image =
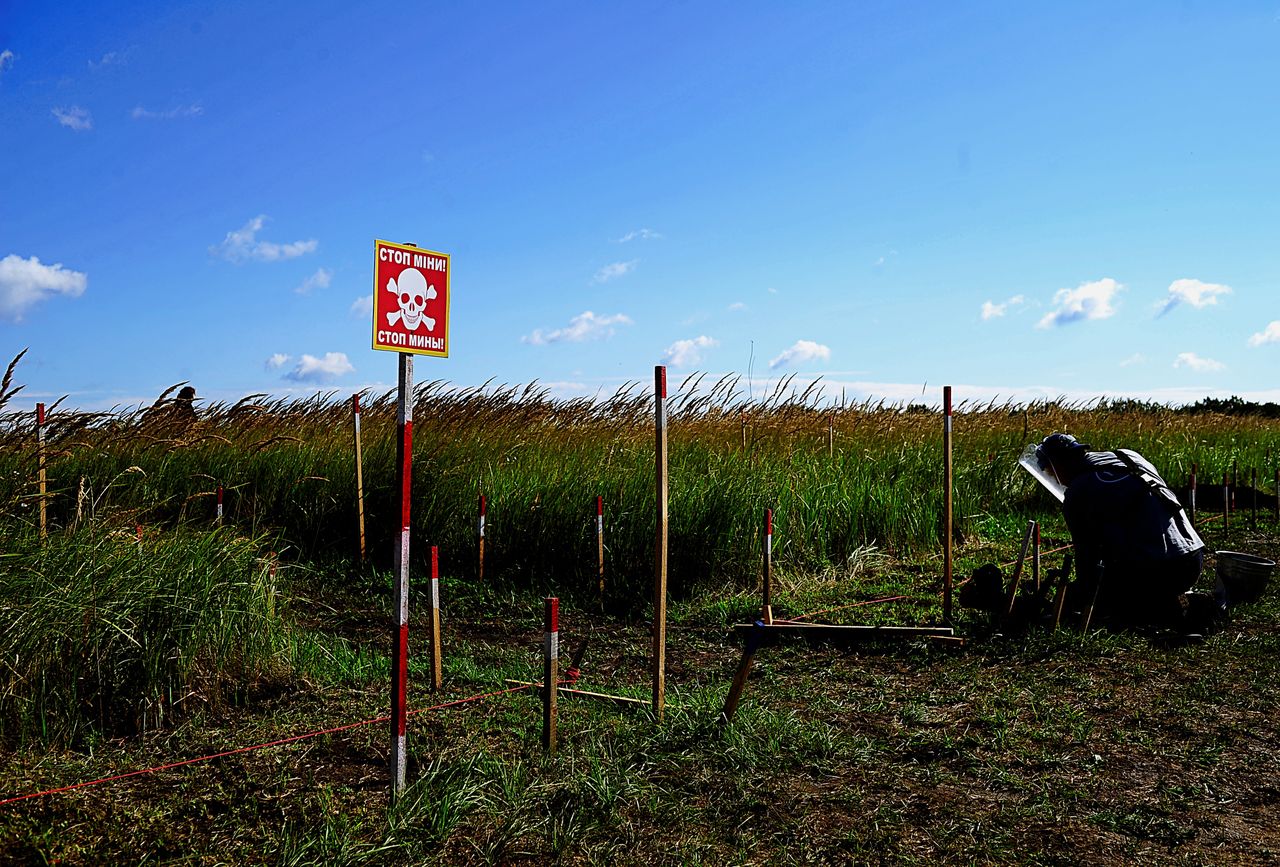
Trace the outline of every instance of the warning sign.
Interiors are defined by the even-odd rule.
[[[373,349],[447,357],[449,353],[448,339],[449,317],[449,278],[450,260],[447,254],[376,240],[375,245],[375,283],[373,297]]]

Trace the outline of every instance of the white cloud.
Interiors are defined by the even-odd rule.
[[[78,106],[72,106],[68,108],[56,107],[52,109],[52,113],[57,119],[60,124],[75,131],[85,131],[93,129],[92,117],[89,111]]]
[[[629,232],[617,239],[617,243],[626,243],[635,240],[654,240],[661,239],[663,236],[659,233],[647,228],[643,228]]]
[[[1275,320],[1270,322],[1262,332],[1256,333],[1249,338],[1248,346],[1255,347],[1270,343],[1280,343],[1280,320]]]
[[[235,262],[250,260],[265,261],[280,261],[294,258],[316,251],[319,242],[314,239],[296,241],[285,244],[256,240],[256,235],[262,228],[268,218],[264,215],[259,215],[249,221],[239,229],[229,232],[222,243],[209,248],[210,254]]]
[[[770,286],[771,287],[767,287],[767,292],[771,294],[777,294],[778,290],[774,287]]]
[[[0,53],[0,75],[8,69],[12,68],[15,60],[15,54],[10,50],[6,49]]]
[[[717,339],[702,335],[695,338],[678,340],[666,349],[662,356],[663,363],[678,367],[683,367],[698,364],[702,359],[702,351],[719,346]]]
[[[89,60],[88,65],[91,70],[95,70],[111,66],[120,65],[124,64],[127,60],[125,53],[117,51],[108,51],[102,55],[101,59],[97,61]]]
[[[139,105],[134,108],[130,114],[134,120],[147,119],[171,120],[181,118],[198,117],[204,114],[201,104],[196,103],[186,106],[179,106],[163,111],[157,111],[149,110]]]
[[[1134,354],[1126,358],[1119,362],[1119,366],[1123,368],[1135,365],[1146,363],[1146,357],[1140,353],[1134,353]]]
[[[831,348],[816,342],[807,340],[799,340],[768,363],[771,370],[784,366],[793,366],[800,365],[813,360],[830,360]]]
[[[316,272],[308,277],[298,286],[293,289],[296,294],[306,295],[316,288],[327,288],[331,283],[333,272],[324,268],[319,268]]]
[[[598,316],[591,311],[586,311],[571,318],[569,325],[563,328],[545,332],[541,329],[536,329],[529,335],[522,337],[520,341],[533,345],[542,345],[564,341],[575,342],[612,336],[615,332],[613,325],[632,325],[632,320],[624,314]]]
[[[13,253],[0,260],[0,317],[14,321],[20,321],[27,310],[39,302],[54,295],[77,297],[83,294],[87,286],[87,274],[64,268],[62,264],[44,265],[35,256],[25,260]]]
[[[265,361],[265,367],[270,370],[278,369],[288,363],[291,359],[290,355],[282,353],[274,353]]]
[[[638,263],[638,260],[630,260],[632,261],[612,263],[599,269],[594,276],[594,282],[603,283],[625,275],[633,270]]]
[[[1052,303],[1059,305],[1057,309],[1045,315],[1037,324],[1037,328],[1043,329],[1053,326],[1060,326],[1083,320],[1094,320],[1110,318],[1116,311],[1112,303],[1115,297],[1124,287],[1112,278],[1104,278],[1100,280],[1082,283],[1074,289],[1062,288],[1055,293]]]
[[[294,369],[285,374],[283,378],[297,382],[324,382],[351,372],[355,369],[344,352],[328,352],[321,359],[308,354],[303,354]]]
[[[729,304],[727,309],[730,311],[744,311],[747,309],[747,305],[743,302],[740,301]]]
[[[1168,288],[1168,296],[1164,301],[1157,304],[1157,317],[1162,316],[1180,304],[1185,303],[1196,308],[1216,305],[1218,296],[1232,293],[1231,287],[1225,285],[1207,283],[1194,279],[1179,279],[1172,282]]]
[[[1197,372],[1210,372],[1224,370],[1226,365],[1213,359],[1200,357],[1193,352],[1183,352],[1178,354],[1172,366],[1176,368],[1185,367]]]
[[[354,300],[349,309],[349,314],[354,317],[366,317],[372,315],[373,305],[373,297],[371,293],[370,295],[361,296]]]
[[[1020,305],[1026,300],[1023,295],[1019,294],[1012,297],[1004,302],[997,304],[989,300],[983,303],[981,311],[981,319],[986,320],[1004,316],[1008,308]]]

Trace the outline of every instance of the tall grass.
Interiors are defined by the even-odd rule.
[[[95,525],[71,534],[54,534],[43,547],[32,532],[0,524],[0,539],[6,552],[0,559],[0,679],[0,742],[12,744],[32,740],[74,742],[93,732],[125,734],[161,725],[192,708],[236,700],[252,685],[287,673],[289,641],[282,626],[273,563],[259,556],[264,544],[226,530],[207,532],[179,531],[136,538],[133,533],[108,532]]]
[[[938,547],[942,530],[941,417],[936,409],[880,403],[826,403],[816,384],[802,390],[786,382],[761,399],[744,399],[739,380],[730,376],[707,388],[693,376],[676,391],[670,403],[670,556],[673,592],[753,580],[758,571],[760,514],[774,507],[777,527],[775,558],[779,569],[801,571],[835,569],[869,545],[902,554]],[[652,397],[634,382],[608,398],[557,400],[536,386],[457,389],[437,380],[416,391],[413,523],[416,557],[439,544],[445,571],[465,577],[474,570],[476,494],[489,496],[487,574],[528,586],[586,590],[594,583],[594,497],[605,497],[609,582],[622,598],[643,598],[653,536]],[[182,422],[163,398],[151,407],[96,414],[54,411],[49,421],[51,514],[55,527],[72,527],[105,510],[149,524],[178,525],[211,521],[216,486],[226,486],[226,519],[249,532],[279,530],[303,557],[322,560],[348,559],[356,549],[354,470],[349,405],[332,392],[303,400],[250,398],[203,408],[197,423]],[[955,419],[956,533],[964,539],[990,519],[1007,520],[1049,509],[1051,503],[1015,465],[1021,447],[1054,431],[1067,430],[1101,448],[1132,447],[1147,455],[1176,486],[1196,462],[1203,478],[1217,479],[1233,465],[1258,468],[1268,485],[1280,445],[1280,420],[1209,414],[1188,415],[1150,404],[960,404]],[[388,565],[394,540],[394,393],[367,398],[363,417],[367,524],[374,565]],[[0,505],[9,520],[33,521],[34,448],[29,414],[0,416]]]

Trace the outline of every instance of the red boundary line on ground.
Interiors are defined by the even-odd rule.
[[[38,792],[7,798],[0,801],[1,806],[28,799],[70,791],[150,773],[154,773],[175,768],[270,747],[283,745],[327,734],[337,733],[367,725],[391,721],[389,715],[307,733],[272,741],[238,748],[214,754],[193,758]],[[446,708],[522,690],[527,687],[516,687],[455,700],[409,712],[406,716],[413,716],[430,711]]]

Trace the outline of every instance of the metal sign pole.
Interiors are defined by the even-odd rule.
[[[400,353],[398,374],[397,449],[397,487],[400,503],[400,531],[395,556],[394,602],[396,609],[397,624],[393,639],[392,684],[392,793],[394,798],[405,788],[406,768],[406,706],[408,639],[408,597],[410,554],[410,521],[412,462],[413,354]]]

